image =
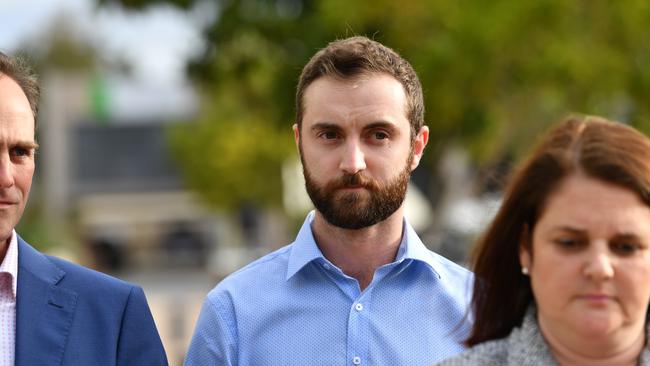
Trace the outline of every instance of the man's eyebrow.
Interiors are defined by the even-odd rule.
[[[386,129],[391,131],[395,131],[397,130],[397,126],[393,123],[385,121],[376,121],[378,122],[373,122],[368,124],[364,126],[364,129],[372,129],[381,128]]]
[[[310,129],[313,131],[324,130],[341,130],[341,127],[337,124],[329,122],[320,122],[313,124]]]
[[[27,149],[32,149],[36,150],[39,148],[39,144],[34,141],[20,140],[22,141],[17,141],[12,145]]]

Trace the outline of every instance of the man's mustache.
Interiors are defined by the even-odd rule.
[[[338,189],[351,188],[362,187],[367,189],[371,191],[375,191],[379,190],[380,186],[379,182],[372,178],[366,176],[359,172],[354,174],[345,174],[338,178],[327,183],[327,190],[333,191]]]

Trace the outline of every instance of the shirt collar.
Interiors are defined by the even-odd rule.
[[[396,261],[411,260],[422,262],[431,268],[438,278],[441,278],[441,274],[444,273],[444,265],[440,262],[439,258],[426,247],[413,228],[405,218],[403,224],[403,230],[404,234],[396,257]]]
[[[312,210],[307,216],[292,246],[287,268],[286,279],[289,279],[309,263],[315,260],[320,259],[329,262],[323,255],[316,243],[311,228],[311,226],[316,212]],[[444,266],[434,254],[426,248],[411,225],[404,218],[403,225],[403,233],[402,240],[396,256],[395,262],[401,262],[408,259],[422,262],[429,266],[439,278],[444,271]]]
[[[316,259],[321,258],[325,259],[322,253],[315,242],[311,228],[311,223],[313,222],[315,211],[312,210],[307,216],[294,242],[291,247],[291,251],[288,263],[286,278],[288,280],[310,262]]]
[[[17,290],[18,260],[18,249],[17,236],[15,230],[13,230],[12,234],[6,254],[4,259],[0,265],[0,273],[8,273],[12,278],[12,293],[15,299]]]

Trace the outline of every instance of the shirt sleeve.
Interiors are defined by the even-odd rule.
[[[183,366],[223,365],[230,366],[235,366],[238,364],[237,357],[237,345],[235,331],[232,327],[226,320],[230,316],[224,311],[228,311],[223,306],[219,306],[219,302],[214,302],[208,297],[203,304],[191,342]]]

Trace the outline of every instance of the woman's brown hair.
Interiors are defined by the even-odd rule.
[[[470,336],[465,342],[470,346],[490,340],[502,338],[508,335],[514,327],[520,325],[527,308],[534,300],[529,278],[522,274],[518,253],[521,245],[529,245],[535,224],[540,215],[549,196],[563,179],[572,174],[578,173],[623,187],[637,193],[644,202],[650,206],[650,139],[629,126],[597,117],[584,117],[572,116],[551,129],[531,155],[516,170],[505,191],[502,205],[490,226],[478,243],[472,255],[471,262],[476,278],[471,306],[475,321]]]

